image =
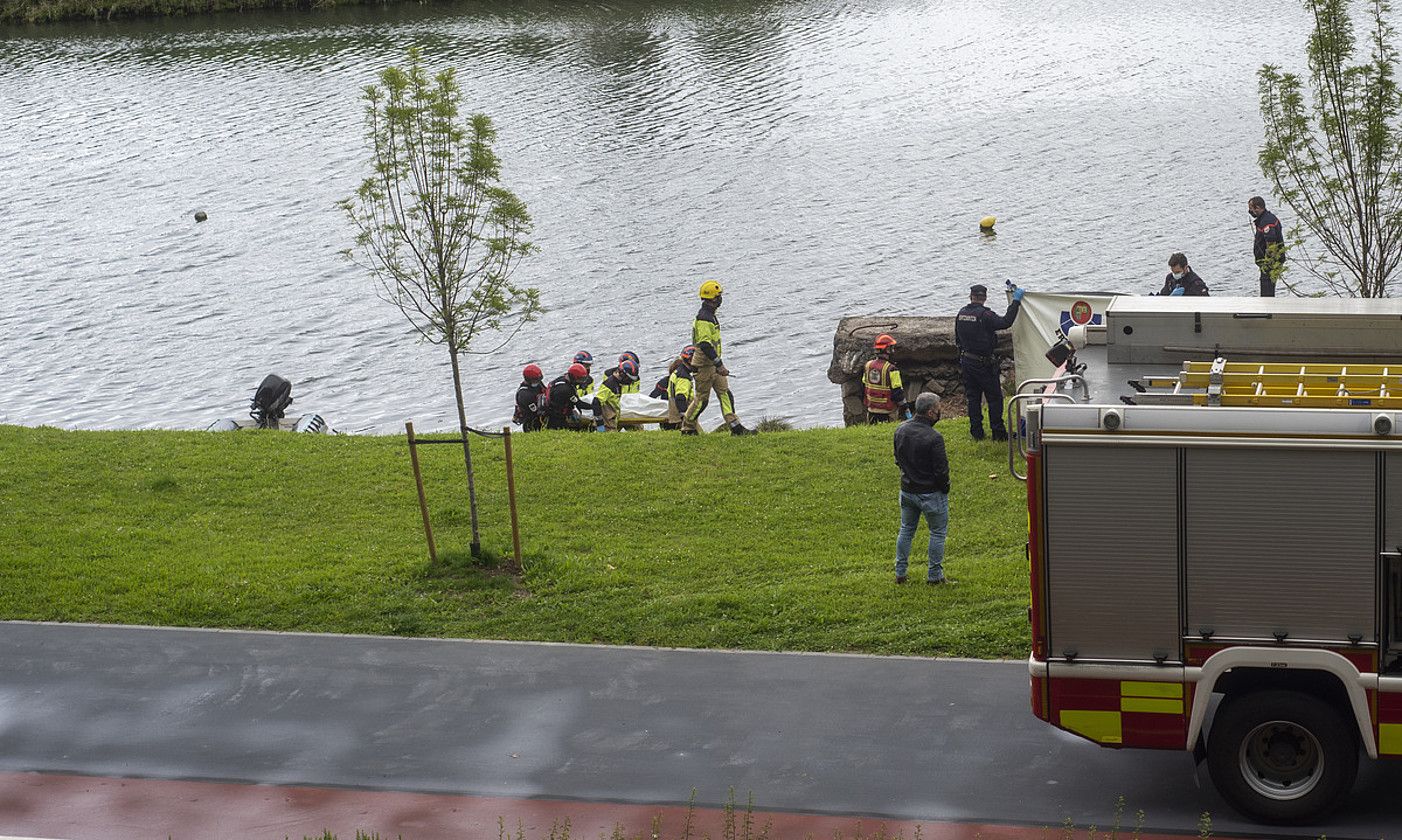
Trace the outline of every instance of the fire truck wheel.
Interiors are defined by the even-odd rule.
[[[1315,820],[1338,806],[1353,786],[1358,768],[1358,745],[1353,723],[1328,703],[1310,694],[1272,689],[1227,699],[1217,713],[1207,747],[1209,772],[1217,789],[1234,808],[1252,819],[1268,823],[1289,824]]]

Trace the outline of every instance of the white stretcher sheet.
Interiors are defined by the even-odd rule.
[[[667,419],[668,412],[668,401],[664,399],[656,399],[640,393],[628,393],[620,395],[620,420],[626,422],[659,422]]]

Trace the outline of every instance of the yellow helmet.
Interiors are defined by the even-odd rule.
[[[721,286],[717,281],[711,280],[707,280],[702,283],[699,290],[699,297],[704,300],[711,300],[721,296],[723,290]]]

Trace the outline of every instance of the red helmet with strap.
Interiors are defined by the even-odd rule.
[[[895,346],[897,342],[891,335],[883,333],[877,336],[874,341],[874,348],[878,350],[886,350]]]
[[[568,368],[568,376],[573,380],[584,380],[589,376],[588,371],[583,364],[575,363]]]
[[[543,378],[543,373],[541,368],[537,365],[533,363],[525,366],[523,370],[523,379],[527,381],[539,380]]]

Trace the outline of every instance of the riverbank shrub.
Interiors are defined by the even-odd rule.
[[[47,23],[68,20],[110,20],[135,17],[178,16],[233,11],[250,11],[264,9],[319,9],[345,5],[386,4],[397,0],[0,0],[0,24],[17,23]]]
[[[898,512],[890,426],[790,431],[744,438],[712,433],[693,439],[662,432],[605,435],[552,432],[513,436],[525,571],[516,577],[502,560],[512,554],[502,443],[483,441],[476,461],[483,514],[483,558],[472,558],[460,451],[448,445],[420,451],[441,557],[429,565],[407,450],[402,437],[333,437],[270,432],[77,432],[0,425],[0,618],[697,647],[999,657],[1024,657],[1028,635],[1024,487],[1006,475],[1005,448],[969,440],[963,420],[942,420],[954,469],[947,570],[960,583],[955,587],[895,586],[891,567]],[[912,560],[923,564],[923,525]]]

